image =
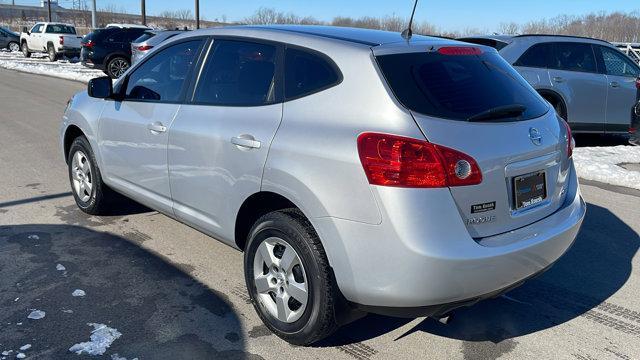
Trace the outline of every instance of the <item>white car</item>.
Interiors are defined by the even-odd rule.
[[[81,47],[81,37],[77,35],[75,27],[73,25],[61,23],[52,23],[42,22],[35,24],[29,31],[25,26],[20,36],[20,43],[21,49],[25,57],[30,57],[32,53],[40,52],[41,53],[47,53],[50,61],[56,61],[62,55],[69,57],[75,57],[79,56]]]

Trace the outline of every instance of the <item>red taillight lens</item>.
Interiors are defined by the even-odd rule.
[[[565,127],[566,131],[567,149],[567,153],[569,158],[572,157],[573,150],[575,146],[575,142],[572,136],[572,132],[570,127],[568,123],[564,120],[560,120],[563,124]]]
[[[64,45],[64,38],[63,36],[59,36],[59,43],[60,45]]]
[[[452,149],[420,140],[393,135],[376,133],[363,133],[358,138],[358,149],[361,161],[370,184],[383,186],[429,188],[471,185],[479,184],[482,180],[482,174],[475,160],[467,155]]]
[[[91,40],[87,41],[89,42],[83,43],[82,42],[82,46],[83,46],[90,49],[94,47],[95,43]]]
[[[145,45],[137,47],[137,50],[141,51],[145,51],[149,50],[153,48],[153,46],[148,45]]]
[[[637,78],[635,82],[636,88],[639,89],[640,89],[640,78]]]
[[[455,56],[476,55],[480,55],[484,52],[479,48],[475,47],[463,46],[445,46],[447,47],[442,47],[438,49],[438,53],[445,55]]]

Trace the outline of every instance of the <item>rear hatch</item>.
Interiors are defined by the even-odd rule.
[[[510,231],[530,224],[551,214],[559,208],[564,200],[565,187],[569,167],[567,131],[550,107],[494,49],[459,43],[444,44],[440,42],[436,45],[382,46],[374,49],[374,55],[389,86],[399,102],[410,110],[415,120],[429,142],[458,150],[472,157],[478,164],[482,173],[482,182],[477,185],[450,187],[450,191],[471,236],[481,238]]]

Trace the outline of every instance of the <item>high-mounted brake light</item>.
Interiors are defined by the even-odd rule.
[[[473,158],[459,151],[435,144],[426,141],[393,135],[377,133],[363,133],[358,138],[358,149],[361,162],[370,184],[375,185],[399,187],[426,188],[437,188],[441,187],[475,185],[482,182],[482,174],[478,165]]]
[[[444,55],[457,56],[476,55],[480,55],[483,53],[482,49],[476,47],[464,46],[445,46],[447,47],[442,47],[438,49],[438,53]]]
[[[63,36],[59,36],[59,43],[60,45],[64,45],[64,38]]]
[[[153,46],[149,45],[141,45],[143,46],[139,46],[138,45],[137,50],[141,51],[145,51],[149,50],[153,48]]]
[[[569,124],[565,121],[561,119],[561,124],[562,122],[565,127],[567,144],[567,153],[569,158],[573,156],[572,155],[575,145],[575,141],[573,137],[572,136],[572,132]]]

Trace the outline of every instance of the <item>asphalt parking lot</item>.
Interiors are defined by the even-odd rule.
[[[86,86],[80,83],[1,69],[0,78],[0,298],[0,358],[13,359],[21,352],[28,358],[49,359],[83,358],[69,351],[72,346],[88,341],[95,324],[105,324],[116,338],[102,357],[113,359],[417,359],[639,359],[640,353],[640,191],[604,185],[596,182],[583,182],[582,190],[588,205],[587,217],[575,245],[550,271],[502,297],[457,311],[448,326],[429,319],[396,319],[370,315],[340,330],[336,335],[311,348],[293,347],[273,335],[263,326],[248,300],[242,273],[242,254],[182,224],[133,203],[124,203],[118,212],[103,218],[87,216],[76,208],[69,188],[66,168],[58,149],[58,126],[67,98]],[[38,320],[27,318],[37,309],[46,315]],[[74,290],[83,290],[85,296],[73,296]]]

